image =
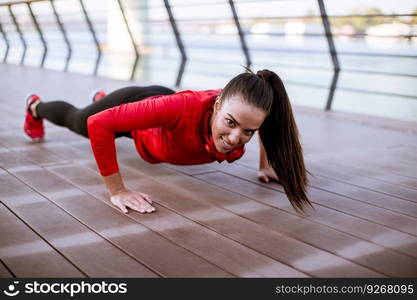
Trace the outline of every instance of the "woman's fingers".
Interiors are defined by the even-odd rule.
[[[137,211],[141,213],[144,213],[145,212],[145,208],[143,207],[144,206],[138,203],[134,200],[129,200],[131,201],[126,201],[126,205],[130,208]]]
[[[139,193],[148,203],[152,204],[154,202],[150,199],[149,195],[141,193]]]
[[[259,172],[258,179],[259,180],[265,183],[268,183],[269,181],[269,179],[267,175],[262,172]]]
[[[279,183],[281,183],[278,177],[272,169],[263,169],[259,171],[258,176],[258,180],[265,183],[273,182],[281,184]]]
[[[123,213],[128,213],[128,210],[122,201],[118,200],[112,200],[112,203],[118,207]]]
[[[128,213],[128,209],[123,205],[120,205],[119,207],[123,213],[127,214]]]
[[[275,177],[275,176],[269,179],[271,180],[269,181],[274,182],[280,184],[281,184],[281,182],[278,177]]]
[[[156,210],[151,204],[152,202],[147,194],[143,194],[138,192],[126,191],[113,196],[110,199],[113,204],[120,209],[123,213],[127,213],[129,208],[137,211],[141,213],[150,213]]]
[[[141,213],[149,213],[155,211],[155,208],[150,205],[145,199],[139,196],[140,197],[131,197],[133,198],[129,199],[128,206],[133,209]]]

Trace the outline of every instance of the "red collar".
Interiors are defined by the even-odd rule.
[[[202,131],[201,133],[204,139],[204,147],[209,154],[216,160],[220,163],[225,160],[226,160],[230,163],[238,159],[245,153],[245,149],[244,145],[236,148],[226,153],[221,153],[216,150],[213,138],[210,127],[210,118],[213,113],[213,109],[214,101],[208,101],[209,105],[205,109],[202,116],[201,121],[201,127]]]

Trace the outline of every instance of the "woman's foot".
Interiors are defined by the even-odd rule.
[[[94,103],[98,101],[99,101],[106,96],[106,93],[103,91],[94,91],[92,94],[92,103]]]
[[[26,113],[24,125],[24,132],[34,141],[39,141],[43,139],[45,134],[43,122],[43,119],[38,117],[36,114],[36,106],[39,104],[40,100],[39,96],[35,94],[30,94],[26,99]]]

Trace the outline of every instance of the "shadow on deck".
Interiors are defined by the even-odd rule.
[[[314,109],[296,108],[296,117],[301,133],[308,167],[313,175],[309,192],[315,207],[307,216],[299,216],[294,212],[279,185],[261,183],[256,180],[258,159],[256,138],[249,144],[247,154],[235,164],[217,163],[200,166],[180,167],[166,164],[150,165],[140,159],[129,138],[117,139],[119,164],[128,187],[150,194],[156,204],[157,213],[147,215],[131,212],[125,216],[111,205],[95,165],[88,140],[51,124],[46,124],[46,140],[42,143],[29,143],[22,131],[25,95],[33,90],[47,100],[65,99],[78,106],[87,105],[90,91],[98,88],[108,91],[131,84],[121,81],[0,64],[1,83],[0,143],[0,277],[417,277],[417,124],[338,113],[325,113]]]

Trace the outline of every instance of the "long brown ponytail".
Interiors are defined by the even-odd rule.
[[[299,139],[299,132],[294,118],[290,101],[283,83],[279,76],[275,73],[269,70],[261,70],[255,74],[247,68],[247,72],[241,74],[232,79],[222,91],[221,98],[224,99],[234,95],[241,95],[244,101],[267,112],[268,115],[259,130],[259,135],[265,149],[269,163],[279,178],[281,183],[290,202],[296,211],[301,212],[308,206],[312,207],[307,195],[307,188],[308,182],[307,175],[307,171],[305,167],[302,148]]]
[[[312,206],[308,198],[306,189],[308,182],[304,161],[302,148],[299,139],[299,132],[294,118],[290,101],[283,83],[279,76],[275,73],[268,70],[257,71],[257,75],[270,84],[273,91],[273,99],[270,113],[265,120],[259,131],[260,137],[265,149],[269,163],[276,173],[280,180],[290,202],[297,211],[303,211],[306,206]]]

